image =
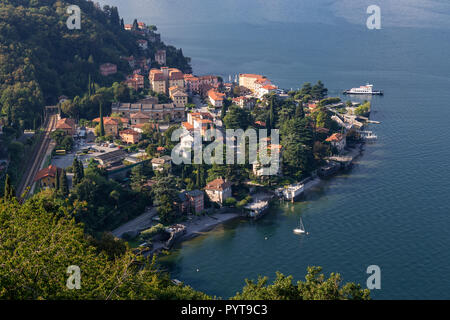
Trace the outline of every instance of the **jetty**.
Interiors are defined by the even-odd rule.
[[[286,200],[294,202],[295,198],[302,194],[304,191],[304,184],[300,182],[300,183],[290,185],[286,186],[283,188],[277,188],[276,193],[280,198],[284,198]]]

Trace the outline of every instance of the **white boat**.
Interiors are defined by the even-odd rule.
[[[297,234],[304,234],[306,233],[301,217],[300,218],[300,223],[299,227],[293,230],[294,233]]]
[[[383,91],[380,90],[376,91],[373,90],[373,85],[368,83],[364,86],[360,86],[359,88],[353,88],[349,90],[346,90],[342,93],[345,94],[349,94],[376,95],[383,95]]]

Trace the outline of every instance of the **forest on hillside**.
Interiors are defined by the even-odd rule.
[[[58,0],[6,0],[0,2],[0,104],[4,125],[13,127],[18,130],[35,128],[41,124],[43,106],[56,104],[59,96],[65,95],[71,98],[78,95],[82,96],[88,89],[89,79],[102,86],[110,86],[114,82],[121,82],[130,70],[128,63],[120,57],[139,55],[139,49],[136,43],[140,36],[123,30],[123,22],[116,7],[105,6],[102,8],[90,1],[82,0],[73,0],[69,2]],[[184,57],[180,49],[158,42],[149,44],[148,56],[152,56],[156,50],[163,48],[167,50],[167,61],[186,72],[191,71],[188,58]],[[80,30],[69,30],[66,25],[69,14],[65,11],[69,5],[78,5],[82,13]],[[100,76],[99,66],[107,62],[118,65],[118,73],[107,78]]]

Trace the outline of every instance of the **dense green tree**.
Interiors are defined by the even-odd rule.
[[[209,299],[207,295],[195,291],[189,287],[176,285],[171,282],[169,276],[156,270],[153,262],[137,257],[127,248],[104,237],[99,241],[91,242],[86,237],[81,226],[76,224],[71,215],[64,207],[56,203],[51,191],[46,191],[20,205],[16,200],[0,204],[0,263],[0,299],[12,300],[73,299],[93,299],[97,300],[132,299]],[[78,266],[81,271],[81,288],[77,290],[68,290],[66,286],[68,277],[67,270],[70,265]]]
[[[276,273],[276,278],[273,284],[267,285],[268,277],[260,277],[257,282],[246,280],[246,285],[241,292],[236,294],[232,299],[237,300],[366,300],[370,299],[370,291],[367,289],[362,289],[360,285],[349,283],[342,285],[342,279],[340,275],[332,273],[327,280],[324,275],[319,273],[323,270],[319,267],[308,267],[308,272],[304,279],[307,281],[299,281],[294,285],[292,276],[286,276],[280,273]]]
[[[281,143],[284,149],[283,156],[283,170],[285,175],[300,179],[305,177],[314,167],[313,148],[313,134],[308,122],[308,119],[299,119],[295,118],[284,123],[281,129]]]
[[[251,114],[246,110],[234,105],[232,105],[229,109],[226,115],[223,119],[226,129],[239,129],[246,130],[253,122],[251,116]]]
[[[67,178],[66,171],[64,170],[62,170],[62,173],[59,178],[60,178],[59,187],[60,192],[62,196],[66,197],[69,193],[68,183]]]
[[[104,124],[103,117],[102,104],[100,103],[99,111],[100,117],[100,135],[102,138],[105,134]]]
[[[320,80],[312,87],[311,92],[311,96],[314,98],[312,99],[320,100],[324,99],[328,92],[328,90]]]
[[[15,192],[14,187],[12,184],[10,176],[7,174],[6,176],[4,188],[4,197],[3,197],[5,201],[9,201],[15,198]]]

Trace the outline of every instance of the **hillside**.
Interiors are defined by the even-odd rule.
[[[124,30],[117,8],[106,6],[102,9],[95,6],[93,2],[82,0],[61,1],[57,0],[5,0],[0,3],[0,106],[7,123],[17,128],[32,128],[40,123],[43,105],[56,104],[58,96],[64,95],[71,97],[84,94],[88,90],[89,74],[97,84],[107,86],[116,81],[122,81],[127,73],[131,71],[126,61],[119,58],[122,56],[139,55],[139,49],[136,43],[139,36]],[[152,56],[156,50],[163,48],[167,50],[167,60],[184,71],[190,71],[189,60],[183,56],[182,51],[161,42],[149,43],[148,56]],[[67,16],[66,9],[70,5],[78,5],[82,10],[81,30],[69,30],[66,25]],[[99,65],[108,62],[118,65],[118,73],[105,79],[99,73]]]

